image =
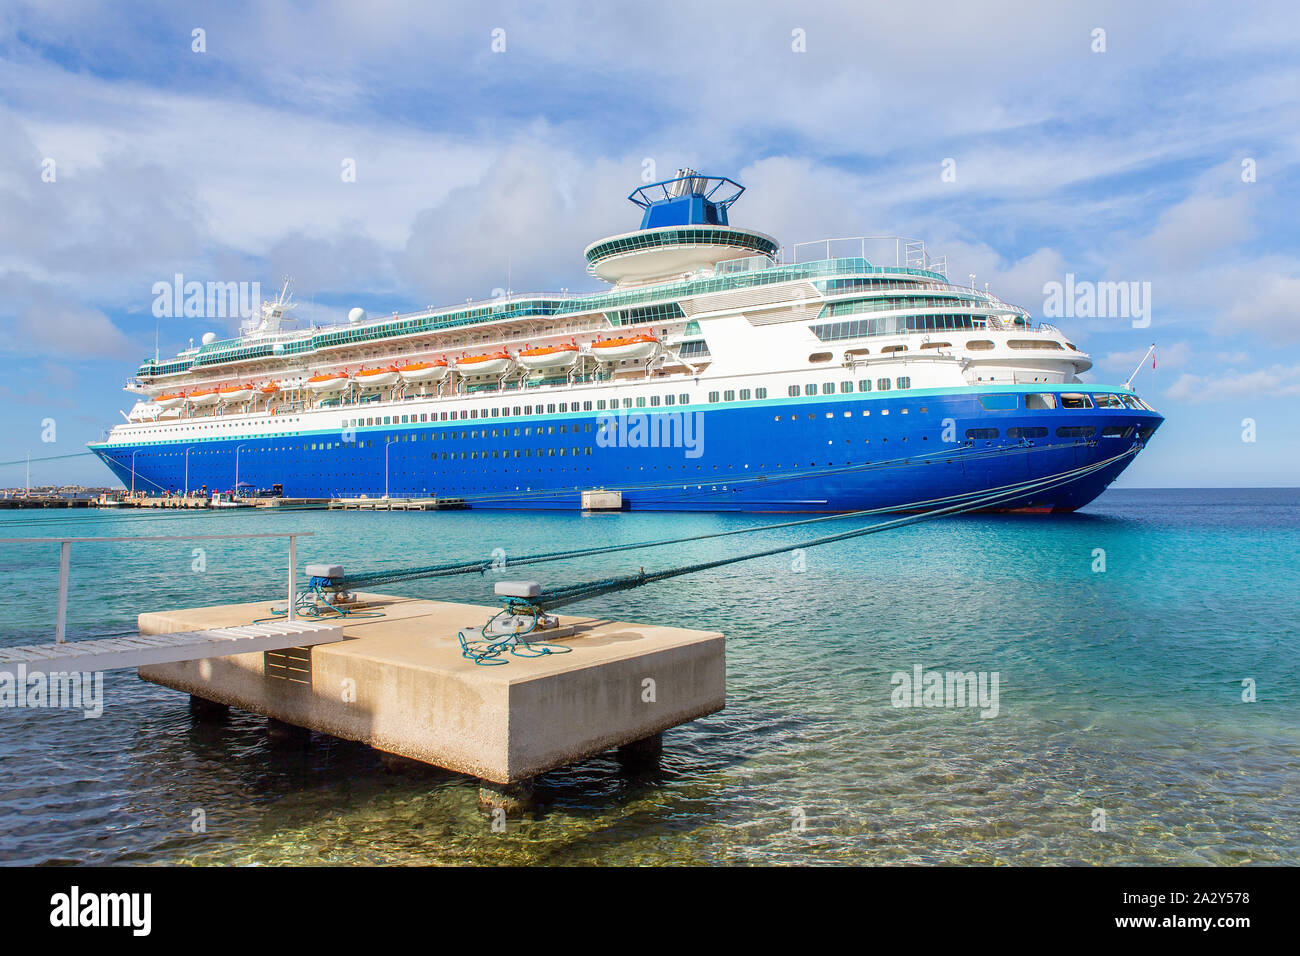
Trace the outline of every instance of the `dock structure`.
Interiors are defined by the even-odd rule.
[[[275,732],[298,728],[362,742],[388,754],[479,778],[481,807],[511,811],[527,807],[536,776],[616,748],[626,760],[657,760],[662,731],[721,710],[725,702],[725,641],[720,633],[563,615],[550,639],[570,652],[533,657],[505,656],[505,666],[480,666],[463,656],[457,634],[461,628],[484,623],[498,608],[362,593],[355,598],[368,614],[342,618],[344,640],[312,647],[147,665],[138,669],[141,678],[191,695],[191,710],[198,715],[228,706],[266,716]],[[271,615],[270,605],[259,602],[140,614],[139,629],[142,636],[236,626]]]
[[[421,511],[440,510],[462,510],[468,507],[464,498],[445,498],[433,497],[411,498],[367,498],[359,497],[332,499],[329,504],[329,510]]]

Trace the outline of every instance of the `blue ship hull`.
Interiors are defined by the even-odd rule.
[[[1164,418],[1138,409],[1026,409],[1024,393],[1062,389],[1026,388],[935,390],[645,410],[645,426],[658,416],[691,414],[698,430],[696,447],[644,447],[653,426],[641,430],[624,418],[616,430],[604,415],[589,413],[366,427],[275,436],[90,446],[126,486],[151,494],[225,490],[280,485],[285,498],[392,497],[458,497],[477,509],[578,509],[583,489],[604,488],[622,492],[624,507],[633,510],[822,513],[876,509],[913,510],[932,500],[992,489],[1058,474],[1109,459],[1149,439]],[[1073,482],[999,503],[996,510],[1071,512],[1097,497],[1133,459],[1130,455]],[[980,397],[1013,396],[1014,409],[990,410]],[[1097,392],[1100,387],[1073,385],[1071,390]]]

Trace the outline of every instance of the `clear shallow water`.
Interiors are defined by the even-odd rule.
[[[542,777],[539,812],[495,834],[477,810],[474,781],[438,771],[391,774],[366,747],[317,735],[302,754],[269,748],[263,719],[240,713],[220,726],[192,724],[184,696],[119,672],[106,675],[104,717],[91,721],[71,712],[0,710],[0,863],[768,863],[772,862],[1183,863],[1293,863],[1300,857],[1300,584],[1300,489],[1279,490],[1112,491],[1074,516],[974,516],[938,521],[806,552],[802,574],[787,555],[720,569],[582,605],[583,612],[721,630],[729,637],[727,710],[666,734],[662,768],[649,778],[628,776],[606,757]],[[159,514],[15,511],[0,513],[0,537],[309,530],[299,554],[365,569],[519,552],[678,536],[780,520],[761,516],[438,513]],[[280,595],[284,578],[284,542],[179,542],[74,546],[68,635],[74,640],[130,631],[139,611]],[[0,643],[50,640],[58,549],[1,545],[0,564],[8,599]],[[890,675],[918,664],[931,669],[1000,672],[1000,714],[983,720],[971,709],[893,708]],[[792,530],[539,566],[526,572],[551,584],[665,566],[811,534]],[[492,576],[403,583],[397,593],[490,603]],[[1258,703],[1240,702],[1244,678],[1257,681]],[[189,830],[195,807],[207,813],[207,833]],[[1095,808],[1106,810],[1107,833],[1090,830]],[[1092,572],[1096,548],[1105,549],[1106,572]],[[199,546],[206,548],[204,571],[192,570]]]

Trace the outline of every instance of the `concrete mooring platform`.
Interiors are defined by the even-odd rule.
[[[553,643],[571,648],[571,652],[531,658],[507,656],[505,666],[482,666],[462,656],[457,634],[461,628],[485,623],[499,608],[361,593],[356,616],[342,619],[345,639],[339,643],[140,667],[139,677],[201,700],[261,714],[275,722],[365,743],[383,752],[476,777],[487,784],[480,792],[487,805],[512,805],[537,775],[616,748],[629,755],[657,753],[657,736],[664,730],[723,709],[725,701],[725,641],[720,633],[563,615]],[[244,624],[270,617],[270,603],[255,603],[140,614],[140,634],[156,634]],[[212,710],[200,703],[195,714]]]

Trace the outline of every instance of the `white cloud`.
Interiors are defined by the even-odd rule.
[[[1158,368],[1167,370],[1181,368],[1187,364],[1192,354],[1191,346],[1186,341],[1177,341],[1169,344],[1158,344],[1155,353],[1155,360]],[[1147,357],[1148,348],[1141,347],[1126,351],[1109,353],[1098,360],[1098,365],[1122,371],[1130,371]]]
[[[1234,369],[1217,376],[1202,376],[1185,372],[1164,392],[1169,399],[1196,404],[1246,397],[1289,397],[1300,396],[1300,365],[1292,366],[1275,365],[1268,368],[1238,373]]]

